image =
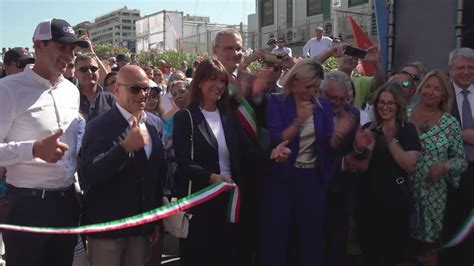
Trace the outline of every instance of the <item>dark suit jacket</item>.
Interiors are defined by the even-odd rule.
[[[80,171],[80,184],[84,191],[84,203],[83,224],[90,224],[109,221],[135,215],[161,206],[162,193],[165,177],[164,151],[162,141],[163,132],[160,119],[156,116],[147,112],[146,126],[152,141],[152,153],[148,160],[143,148],[127,155],[121,144],[127,135],[130,128],[128,123],[115,105],[111,110],[89,122],[86,127],[82,145]],[[117,237],[134,236],[150,234],[154,228],[154,223],[141,226],[93,235],[99,237]]]
[[[218,145],[217,140],[205,119],[198,105],[192,105],[187,108],[192,113],[193,125],[193,130],[194,160],[191,160],[191,127],[189,115],[186,110],[181,110],[175,114],[174,118],[173,141],[173,145],[178,166],[178,173],[187,180],[190,179],[193,181],[193,192],[209,185],[209,178],[212,173],[220,174],[220,170],[218,154]],[[232,179],[238,184],[241,182],[241,170],[242,150],[246,148],[242,146],[244,130],[238,123],[238,119],[229,111],[224,113],[221,109],[220,113],[226,141],[229,150]]]
[[[329,183],[334,173],[336,157],[330,145],[330,141],[334,130],[333,113],[329,101],[321,98],[319,107],[316,103],[313,115],[314,128],[316,139],[314,148],[316,153],[318,165],[317,170],[325,185]],[[297,110],[293,94],[286,96],[283,94],[272,94],[268,99],[266,116],[268,128],[270,135],[270,141],[273,148],[282,142],[282,134],[284,130],[292,124],[297,116]],[[299,150],[300,137],[298,133],[289,143],[287,147],[292,151],[287,161],[286,165],[292,165],[295,163]]]

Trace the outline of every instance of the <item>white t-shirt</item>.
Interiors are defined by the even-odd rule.
[[[214,135],[217,140],[218,146],[218,151],[220,171],[220,175],[231,177],[230,161],[230,157],[228,149],[225,138],[225,136],[221,120],[220,115],[218,110],[211,112],[201,109],[201,111],[204,116]]]
[[[332,47],[332,39],[326,36],[322,36],[321,40],[317,40],[317,39],[318,38],[314,37],[307,42],[303,48],[303,57],[307,57],[309,51],[310,53],[310,57],[313,58],[315,57],[322,52]]]

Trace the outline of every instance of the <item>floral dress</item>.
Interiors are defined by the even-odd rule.
[[[459,187],[460,176],[467,167],[461,134],[461,129],[458,121],[448,113],[444,112],[438,123],[434,125],[426,132],[419,134],[422,149],[417,161],[415,172],[411,176],[411,186],[413,198],[420,208],[420,223],[417,229],[411,233],[413,238],[427,242],[435,242],[439,237],[442,230],[447,200],[447,183],[455,187]],[[448,172],[437,182],[428,181],[429,167],[438,163],[449,161]],[[410,115],[412,110],[409,110],[408,115]]]

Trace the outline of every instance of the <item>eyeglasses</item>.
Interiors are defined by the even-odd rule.
[[[348,97],[335,97],[327,96],[330,102],[335,103],[339,102],[340,103],[345,104],[347,101]]]
[[[118,85],[128,87],[131,93],[135,95],[140,93],[142,90],[145,94],[149,94],[151,87],[143,87],[135,85],[123,84],[117,83]]]
[[[409,88],[413,86],[413,83],[409,81],[403,81],[405,82],[401,82],[401,86],[404,88]]]
[[[396,102],[390,101],[378,101],[377,104],[378,107],[383,107],[387,106],[388,108],[392,108],[396,106]]]
[[[98,69],[98,67],[92,65],[90,66],[85,66],[81,67],[78,69],[81,73],[85,73],[89,71],[89,70],[93,73],[95,73]]]

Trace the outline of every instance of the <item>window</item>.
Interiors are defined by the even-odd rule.
[[[322,12],[322,5],[321,0],[307,0],[307,16],[311,16],[319,14],[323,13]]]
[[[292,27],[293,23],[293,0],[287,0],[287,14],[286,19],[287,25],[288,27]]]
[[[272,0],[263,0],[259,3],[261,3],[260,9],[261,19],[261,26],[266,26],[273,25],[274,23],[274,1]]]
[[[349,0],[349,7],[350,7],[354,6],[368,3],[368,0]]]

